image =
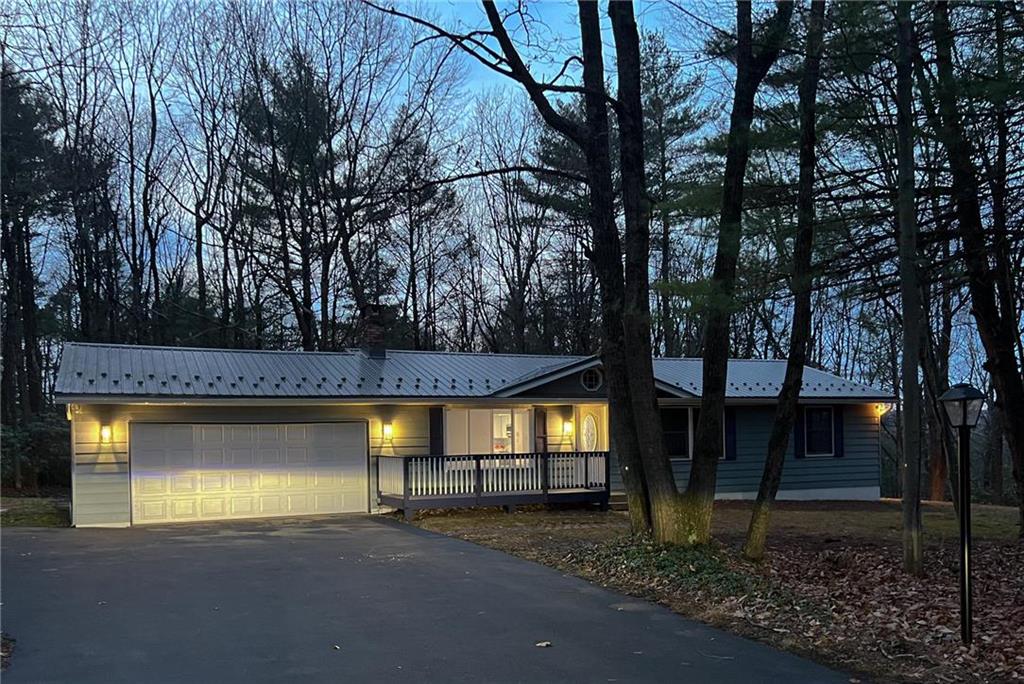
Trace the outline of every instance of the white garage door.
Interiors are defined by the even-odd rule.
[[[133,523],[141,524],[368,511],[368,477],[366,429],[363,423],[270,424],[163,424],[132,423],[130,445]]]

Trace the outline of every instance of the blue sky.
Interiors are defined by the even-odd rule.
[[[577,3],[571,0],[543,0],[526,4],[531,21],[527,30],[517,22],[509,21],[507,27],[539,79],[552,76],[557,72],[565,58],[578,52],[579,41]],[[425,9],[436,16],[440,24],[451,31],[481,29],[488,25],[481,3],[476,0],[442,0],[426,5],[419,5],[419,11]],[[673,19],[669,12],[677,14],[665,1],[639,0],[634,4],[641,29],[668,29],[667,23]],[[509,83],[507,79],[473,60],[468,60],[467,83],[472,89],[484,89],[494,86],[503,86]],[[606,4],[602,3],[601,10],[606,44],[605,59],[610,65],[614,57],[614,47],[606,12]],[[512,8],[513,3],[498,3],[499,9]]]

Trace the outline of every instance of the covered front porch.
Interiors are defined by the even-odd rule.
[[[377,461],[378,496],[380,503],[403,511],[408,520],[417,510],[436,508],[502,506],[509,510],[518,505],[560,503],[595,504],[606,510],[609,502],[610,462],[607,451],[564,451],[531,453],[404,456],[380,456]]]

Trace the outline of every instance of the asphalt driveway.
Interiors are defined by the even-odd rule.
[[[4,673],[4,683],[35,682],[354,681],[443,682],[526,681],[846,682],[849,678],[801,658],[686,620],[660,607],[625,597],[527,561],[381,518],[344,517],[328,519],[112,530],[6,529],[2,536],[2,629],[18,640],[10,669]]]

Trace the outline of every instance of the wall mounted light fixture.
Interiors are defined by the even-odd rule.
[[[101,443],[110,443],[112,438],[112,429],[110,425],[101,425],[99,433]]]
[[[563,435],[568,436],[572,435],[573,431],[573,425],[571,421],[563,421]]]
[[[382,425],[382,436],[383,440],[387,441],[391,441],[393,438],[393,424],[390,422],[384,422]]]

